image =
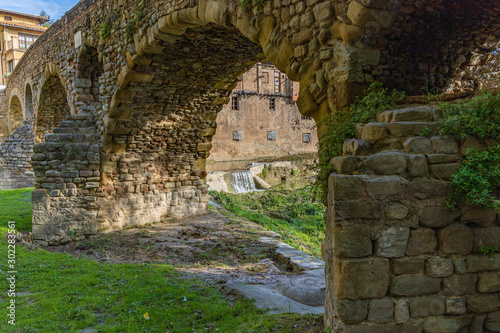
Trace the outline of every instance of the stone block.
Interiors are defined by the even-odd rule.
[[[392,259],[391,261],[392,267],[392,271],[394,275],[412,274],[423,274],[425,266],[425,257],[404,257],[402,258]]]
[[[446,309],[444,299],[440,297],[434,296],[428,296],[426,297],[418,297],[410,299],[410,315],[413,319],[413,317],[419,317],[438,316],[444,314]]]
[[[334,167],[335,170],[340,174],[349,174],[356,170],[358,159],[354,156],[337,156],[333,158],[332,158],[330,162]]]
[[[406,185],[406,195],[411,198],[422,199],[426,199],[445,196],[447,191],[447,182],[437,180],[425,179],[421,179],[417,180],[414,180]]]
[[[473,208],[466,211],[461,217],[461,221],[472,223],[477,225],[481,227],[486,227],[490,226],[494,224],[496,219],[496,211],[492,209],[478,208]]]
[[[371,300],[369,304],[368,321],[375,323],[388,323],[393,321],[394,315],[394,301],[388,297],[383,297],[385,298]]]
[[[428,128],[432,128],[432,124],[427,122],[393,122],[388,124],[387,123],[387,128],[391,134],[396,137],[403,137],[416,136]]]
[[[356,324],[360,323],[364,321],[367,315],[367,301],[363,300],[354,300],[340,299],[336,299],[334,308],[335,314],[340,321],[345,324]]]
[[[333,263],[334,270],[333,275],[334,288],[335,294],[338,299],[346,299],[344,298],[355,299],[380,298],[385,296],[389,287],[390,277],[389,260],[380,258],[358,259],[345,260],[334,258]]]
[[[430,154],[426,156],[430,164],[453,163],[459,162],[461,161],[461,157],[456,155],[442,154]]]
[[[472,250],[473,246],[473,235],[471,229],[464,225],[456,224],[452,224],[438,231],[439,247],[440,251],[446,254],[460,254],[465,255],[469,254]]]
[[[466,261],[467,271],[471,273],[486,271],[500,271],[500,254],[493,254],[488,256],[484,255],[472,255],[467,257]]]
[[[350,176],[331,174],[329,178],[329,188],[333,190],[333,194],[334,200],[338,201],[349,200],[358,200],[364,196],[365,181],[363,176],[354,175]]]
[[[412,256],[424,254],[432,254],[436,252],[437,243],[434,230],[429,228],[420,228],[416,229],[412,229],[410,235],[406,252],[407,256]]]
[[[434,153],[451,154],[457,154],[458,152],[458,145],[456,140],[451,136],[435,136],[430,138],[431,143],[433,148]]]
[[[428,170],[428,166],[426,157],[422,155],[409,155],[408,158],[408,163],[407,167],[410,177],[423,177],[427,176],[429,172]]]
[[[422,212],[419,219],[422,226],[433,228],[441,228],[446,226],[450,224],[461,215],[460,209],[452,210],[448,209],[444,207],[425,207]]]
[[[336,201],[334,205],[335,205],[335,213],[337,217],[345,219],[377,219],[381,216],[384,209],[382,202],[378,201]]]
[[[465,300],[464,298],[456,297],[446,298],[446,314],[460,315],[466,313],[466,307]]]
[[[408,207],[404,205],[395,203],[390,205],[386,206],[384,213],[385,217],[390,220],[399,220],[403,219],[408,215],[408,211],[409,211]]]
[[[403,190],[400,177],[378,177],[380,178],[371,179],[366,182],[366,188],[368,195],[375,199],[379,199],[401,194]]]
[[[443,285],[442,287],[443,295],[448,296],[461,296],[475,294],[476,290],[476,286],[477,276],[473,274],[468,274],[460,275],[456,274],[451,276],[450,276],[443,279]]]
[[[435,294],[440,292],[441,288],[441,279],[429,277],[424,275],[401,275],[394,277],[391,285],[390,290],[391,295],[398,296],[419,296],[430,295]]]
[[[486,272],[484,273],[480,273],[479,276],[477,286],[477,290],[481,293],[491,293],[500,292],[500,272]]]
[[[460,167],[460,163],[447,163],[443,164],[433,164],[429,165],[429,168],[432,174],[433,175],[441,179],[446,179],[444,180],[450,179],[453,174],[457,173]]]
[[[406,299],[398,299],[395,304],[395,308],[394,312],[395,322],[397,324],[404,324],[408,322],[410,318],[409,309],[409,301]]]
[[[424,137],[413,137],[406,139],[403,145],[404,149],[410,153],[425,154],[429,153],[431,151],[432,147],[431,143],[429,139]]]
[[[471,316],[439,316],[435,317],[429,317],[425,319],[424,324],[424,332],[429,333],[449,333],[464,332],[460,331],[470,324],[472,320]]]
[[[343,258],[352,258],[368,256],[372,254],[372,245],[370,235],[370,225],[366,224],[361,224],[345,225],[335,224],[333,230],[333,247],[335,256]]]
[[[492,246],[496,247],[500,249],[500,226],[490,226],[492,227],[480,228],[473,228],[474,240],[474,248],[477,249],[482,246]]]
[[[316,20],[317,21],[321,21],[331,19],[333,15],[333,9],[331,4],[328,0],[318,4],[313,8],[314,16]]]
[[[351,140],[346,140],[343,145],[343,154],[350,155],[355,155],[355,156],[371,154],[372,146],[371,142],[363,140],[353,139],[349,139]]]
[[[362,130],[361,138],[362,140],[375,141],[381,140],[387,137],[388,136],[388,132],[386,128],[385,123],[378,123],[372,122],[365,125]]]
[[[370,170],[377,174],[387,175],[394,174],[400,174],[404,172],[406,168],[407,163],[405,154],[397,152],[387,152],[371,155],[366,159],[365,163],[365,167]]]
[[[426,260],[426,274],[432,277],[446,277],[453,274],[453,263],[451,259],[444,257],[432,257]]]
[[[475,313],[486,313],[496,311],[500,309],[500,302],[496,294],[478,294],[476,295],[471,295],[467,297],[466,302],[467,311]]]
[[[489,313],[485,321],[484,326],[486,329],[492,332],[500,332],[500,312],[496,311],[498,312]]]
[[[409,228],[394,226],[382,232],[382,234],[376,242],[375,246],[377,255],[383,257],[400,257],[404,256],[410,232]]]

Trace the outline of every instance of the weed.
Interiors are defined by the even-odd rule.
[[[262,175],[264,179],[266,179],[269,173],[269,171],[265,166],[262,170]]]
[[[106,40],[111,34],[112,29],[111,24],[111,18],[109,15],[101,24],[100,34],[100,38],[103,40]]]
[[[485,245],[478,247],[477,251],[481,254],[486,255],[492,255],[495,253],[499,253],[500,251],[500,250],[497,246],[489,245]]]
[[[137,28],[138,23],[143,19],[144,15],[143,11],[144,7],[144,3],[136,10],[132,12],[132,16],[129,20],[125,28],[126,33],[128,37],[132,37]]]

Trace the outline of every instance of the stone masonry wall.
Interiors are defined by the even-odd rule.
[[[18,127],[10,136],[0,143],[0,189],[11,189],[29,187],[33,187],[35,178],[31,165],[31,156],[33,152],[34,138],[32,124],[30,121],[24,121],[23,125]]]
[[[458,169],[467,149],[479,145],[472,139],[459,140],[451,136],[438,136],[435,124],[441,113],[437,108],[430,106],[419,106],[383,112],[377,115],[377,121],[358,125],[356,139],[346,141],[343,148],[344,156],[335,157],[332,162],[336,171],[329,179],[329,204],[326,218],[327,234],[323,255],[327,263],[327,289],[325,322],[337,332],[500,332],[500,254],[484,255],[478,253],[478,247],[485,245],[500,246],[500,211],[463,207],[452,210],[445,207],[446,195],[449,190],[448,179]],[[426,129],[431,133],[429,137],[418,136]]]
[[[2,142],[8,134],[7,126],[6,122],[8,119],[8,99],[6,93],[6,89],[4,88],[0,88],[0,142]]]

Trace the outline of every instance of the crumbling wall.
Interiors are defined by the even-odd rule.
[[[326,217],[327,233],[323,256],[327,264],[326,281],[327,289],[325,321],[336,332],[422,332],[475,332],[498,331],[500,302],[497,296],[500,289],[500,254],[484,255],[478,253],[478,247],[485,245],[500,246],[500,212],[487,209],[460,207],[453,210],[446,207],[446,197],[449,190],[448,180],[458,169],[466,151],[474,142],[437,134],[435,121],[440,117],[440,112],[436,107],[423,106],[383,112],[377,116],[377,122],[357,126],[358,138],[345,141],[343,149],[344,156],[335,157],[332,161],[336,171],[329,178],[329,203]],[[419,136],[427,127],[430,137]]]

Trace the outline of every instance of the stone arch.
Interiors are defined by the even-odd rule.
[[[38,99],[38,109],[36,114],[35,131],[35,142],[43,142],[46,134],[52,133],[54,128],[58,126],[60,122],[64,120],[67,116],[75,113],[74,109],[68,101],[67,91],[57,68],[54,64],[48,63],[44,72],[40,85],[40,93]]]
[[[26,83],[24,97],[24,111],[25,119],[32,119],[34,114],[33,105],[33,96],[32,87],[30,83]]]
[[[9,116],[8,123],[9,135],[17,128],[22,125],[24,118],[24,111],[22,105],[22,99],[20,99],[17,91],[13,91],[10,97],[9,104]]]

